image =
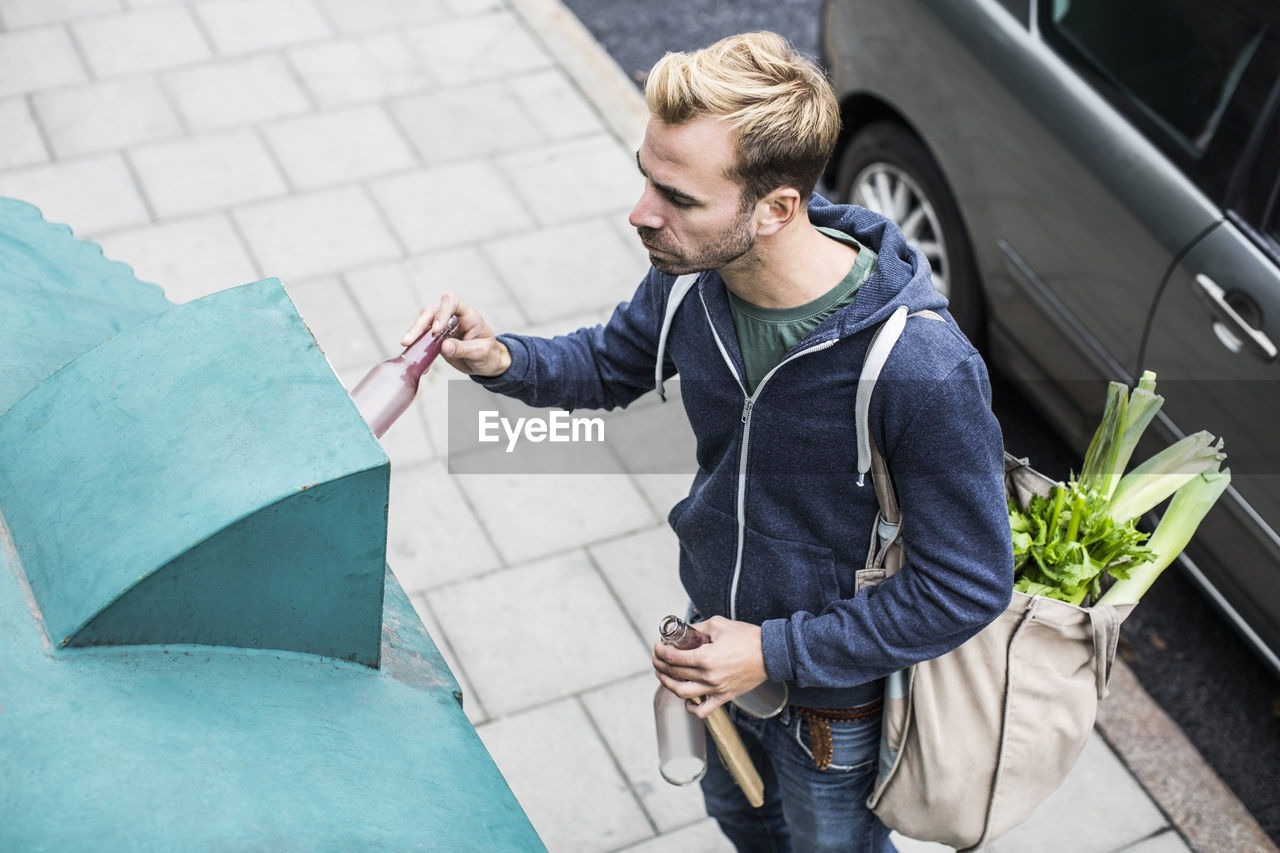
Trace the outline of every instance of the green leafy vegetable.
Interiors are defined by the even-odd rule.
[[[1049,497],[1034,496],[1025,508],[1010,500],[1009,517],[1015,561],[1015,589],[1028,594],[1046,596],[1081,606],[1085,600],[1134,603],[1183,549],[1206,512],[1229,483],[1229,472],[1216,470],[1225,456],[1221,442],[1206,432],[1196,433],[1170,446],[1125,475],[1124,471],[1142,434],[1164,401],[1155,391],[1155,375],[1148,370],[1131,393],[1122,383],[1110,382],[1104,416],[1088,447],[1080,478],[1056,487]],[[1174,498],[1154,537],[1135,528],[1136,521],[1172,494]],[[1103,580],[1108,576],[1115,582],[1103,598]]]
[[[1011,502],[1009,509],[1010,523],[1014,538],[1015,568],[1018,572],[1017,590],[1052,597],[1078,605],[1087,597],[1099,593],[1103,571],[1115,577],[1125,577],[1134,564],[1150,559],[1149,551],[1143,546],[1148,534],[1135,529],[1133,519],[1117,524],[1106,511],[1106,502],[1100,493],[1085,491],[1075,484],[1056,487],[1052,499],[1036,496],[1024,510]]]

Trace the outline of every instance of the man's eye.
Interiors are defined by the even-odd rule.
[[[682,198],[668,195],[669,202],[674,206],[678,208],[685,209],[690,208],[694,206],[693,202],[686,200]]]

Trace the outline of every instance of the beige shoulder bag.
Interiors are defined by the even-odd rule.
[[[880,771],[867,805],[890,827],[911,838],[944,843],[963,850],[984,845],[1025,820],[1034,808],[1061,785],[1088,741],[1108,679],[1121,624],[1133,607],[1078,607],[1056,600],[1015,592],[1007,609],[982,631],[953,651],[891,675],[886,681]],[[887,466],[868,434],[867,413],[873,384],[908,318],[905,306],[880,328],[866,359],[858,390],[859,475],[871,469],[880,509],[866,568],[858,573],[858,586],[879,582],[910,562],[903,524]],[[1006,453],[1005,494],[1025,504],[1032,493],[1047,494],[1055,483]]]

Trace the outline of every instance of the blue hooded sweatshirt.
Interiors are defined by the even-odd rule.
[[[946,301],[932,286],[927,262],[891,221],[859,207],[832,204],[814,194],[808,207],[812,223],[846,232],[878,254],[877,268],[852,301],[804,337],[749,396],[724,282],[716,272],[705,272],[676,308],[665,346],[663,376],[680,376],[681,395],[696,441],[697,470],[689,493],[668,515],[680,544],[680,578],[696,611],[760,625],[768,678],[788,682],[793,704],[846,709],[878,698],[885,675],[959,646],[1001,612],[1012,595],[1012,553],[1004,491],[1002,436],[993,415],[986,366],[945,310]],[[480,383],[536,407],[607,408],[626,405],[653,388],[660,330],[675,278],[651,269],[630,301],[618,307],[607,324],[551,339],[502,335],[513,361],[506,373]],[[865,565],[877,508],[872,481],[858,486],[854,398],[864,357],[875,329],[899,306],[937,311],[945,321],[911,318],[881,374],[871,401],[869,429],[888,464],[902,510],[905,556],[903,570],[875,586],[854,593],[855,573]]]

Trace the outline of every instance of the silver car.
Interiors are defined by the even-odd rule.
[[[1100,418],[1108,379],[1133,383],[1143,370],[1153,370],[1167,402],[1135,459],[1200,428],[1225,437],[1233,482],[1186,552],[1185,567],[1278,674],[1280,664],[1280,463],[1275,434],[1280,419],[1280,55],[1280,2],[1269,0],[827,0],[823,14],[823,56],[843,105],[844,132],[828,181],[841,198],[889,214],[927,255],[955,316],[996,367],[1082,452]]]

